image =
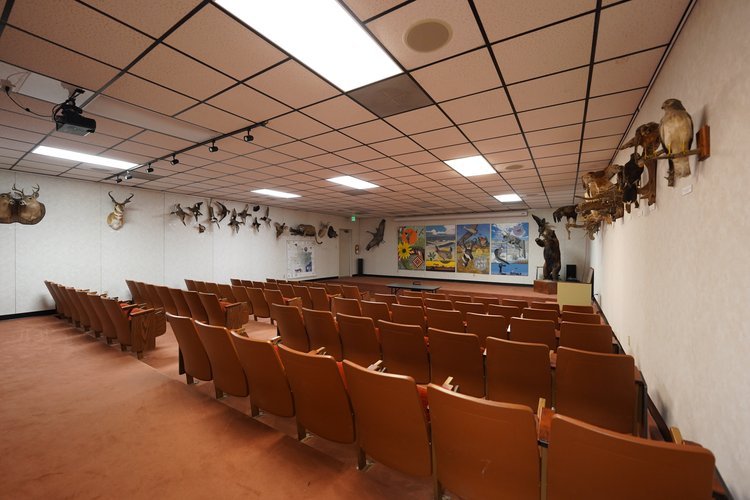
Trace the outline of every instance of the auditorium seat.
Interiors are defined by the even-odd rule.
[[[382,319],[386,321],[391,321],[391,314],[387,303],[383,302],[365,301],[360,302],[363,316],[371,318],[376,326],[378,321]]]
[[[441,384],[449,377],[453,377],[453,384],[458,386],[461,393],[476,397],[485,397],[485,387],[484,363],[478,337],[472,334],[458,333],[430,327],[428,329],[431,377],[431,382]]]
[[[217,283],[211,282],[205,282],[205,285],[207,289],[207,293],[212,293],[216,295],[216,296],[220,298],[227,299],[227,297],[223,297],[223,296],[219,287]]]
[[[469,313],[485,314],[488,312],[488,308],[486,304],[475,302],[454,301],[453,305],[455,310],[460,312],[463,320],[466,321],[466,314]]]
[[[331,312],[335,315],[334,316],[340,313],[358,316],[362,315],[360,303],[358,300],[336,296],[332,298]]]
[[[510,306],[517,307],[523,309],[529,307],[528,305],[528,301],[519,299],[510,299],[504,298],[501,300],[501,304],[506,306]]]
[[[610,325],[598,324],[594,324],[562,322],[560,328],[559,346],[588,351],[609,354],[613,354],[612,331]]]
[[[341,285],[342,289],[342,296],[345,298],[360,300],[364,300],[367,295],[368,297],[368,292],[361,292],[358,287],[359,286],[354,285]]]
[[[512,317],[521,317],[523,309],[515,306],[498,305],[494,304],[490,304],[488,307],[488,314],[495,315],[500,315],[505,316],[509,323]]]
[[[302,308],[302,313],[310,344],[308,350],[325,348],[325,353],[331,356],[337,361],[341,361],[343,358],[341,342],[337,325],[333,314],[329,311],[320,311]]]
[[[189,307],[182,290],[173,288],[170,288],[169,291],[177,310],[177,315],[191,317],[191,313]]]
[[[555,311],[559,315],[560,311],[560,307],[558,303],[552,302],[532,301],[529,306],[530,308],[535,309],[543,309]]]
[[[410,376],[419,384],[430,383],[430,365],[428,349],[425,341],[423,328],[417,325],[400,324],[381,320],[378,325],[379,329],[383,363],[388,372]]]
[[[237,302],[242,302],[245,306],[247,314],[247,317],[245,318],[245,322],[249,321],[249,317],[253,312],[252,306],[252,302],[250,298],[246,287],[242,286],[233,285],[232,288],[233,295]]]
[[[340,284],[332,283],[324,283],[324,285],[329,295],[337,295],[340,297],[344,297],[342,286]]]
[[[601,318],[598,314],[594,313],[581,313],[566,311],[562,311],[560,318],[560,322],[564,321],[578,323],[601,324]]]
[[[202,302],[199,294],[202,292],[188,291],[183,290],[182,293],[190,309],[190,316],[193,320],[208,323],[208,315]]]
[[[424,299],[420,296],[414,296],[406,295],[402,294],[397,296],[398,302],[399,305],[414,306],[424,308]]]
[[[206,282],[195,280],[194,282],[196,287],[196,291],[204,293],[210,293],[210,291]]]
[[[522,312],[522,317],[526,319],[546,320],[554,322],[554,323],[557,328],[559,315],[557,311],[546,309],[524,308]]]
[[[310,351],[310,341],[306,329],[301,310],[297,307],[277,304],[270,304],[271,316],[275,319],[281,340],[283,344],[292,349],[304,352]]]
[[[509,339],[517,342],[538,343],[542,343],[548,346],[548,349],[554,351],[557,347],[557,340],[555,332],[556,323],[553,321],[537,319],[532,319],[513,317],[510,321],[510,330]]]
[[[492,337],[506,339],[508,338],[508,327],[509,321],[504,316],[484,314],[466,313],[466,332],[477,335],[482,348],[486,347],[486,337]]]
[[[312,309],[324,311],[331,311],[331,306],[330,297],[327,292],[325,288],[321,287],[309,286],[308,291],[310,295],[312,303]]]
[[[314,308],[313,307],[313,302],[309,290],[307,286],[299,285],[293,285],[292,288],[293,288],[294,296],[299,297],[301,301],[302,307],[310,309]]]
[[[546,345],[510,341],[494,338],[487,338],[486,372],[487,392],[487,398],[491,400],[524,405],[536,410],[540,398],[544,398],[547,406],[552,406],[552,373],[550,365],[549,350]]]
[[[77,290],[76,293],[80,304],[85,312],[88,323],[86,326],[91,330],[95,338],[100,337],[102,332],[102,326],[94,310],[88,297],[89,293],[97,293],[87,291]]]
[[[233,302],[240,302],[234,295],[231,285],[225,284],[217,284],[220,294],[217,296],[226,301]]]
[[[102,301],[117,333],[117,338],[123,352],[127,346],[131,346],[131,352],[135,352],[138,359],[142,359],[144,350],[151,349],[155,346],[155,333],[154,329],[155,317],[153,309],[140,309],[135,307],[123,309],[117,301],[113,299],[105,298]]]
[[[279,289],[264,288],[262,293],[270,309],[270,317],[272,321],[276,320],[272,306],[274,304],[289,306],[295,306],[301,309],[301,299],[296,297],[292,298],[285,298]]]
[[[282,295],[285,299],[291,299],[296,297],[293,286],[291,284],[283,283],[279,283],[278,288]]]
[[[167,312],[167,320],[171,326],[178,344],[182,359],[182,365],[186,378],[187,384],[192,384],[194,378],[205,381],[209,381],[213,378],[210,360],[200,339],[195,325],[192,319],[188,317],[173,315]]]
[[[195,325],[200,340],[205,349],[211,365],[216,397],[218,399],[223,397],[224,393],[238,397],[245,397],[249,395],[247,379],[238,357],[228,329],[222,326],[212,326],[195,320]]]
[[[96,294],[89,294],[88,297],[93,309],[98,317],[102,327],[102,333],[107,344],[112,344],[117,338],[117,331],[103,303],[103,296]]]
[[[492,304],[497,305],[501,304],[500,303],[500,299],[497,297],[477,296],[473,297],[473,302],[485,304],[487,307]]]
[[[344,360],[344,371],[356,422],[357,444],[359,448],[358,469],[365,469],[367,455],[376,461],[405,474],[420,477],[429,477],[432,472],[430,438],[425,411],[413,378],[407,376],[380,372],[363,367]]]
[[[562,312],[571,312],[591,314],[595,313],[593,305],[575,305],[567,304],[562,306]]]
[[[437,482],[436,498],[443,498],[443,488],[462,498],[540,499],[540,455],[537,443],[537,432],[534,414],[529,408],[520,405],[483,400],[450,391],[431,383],[428,388],[430,409],[435,478]]]
[[[398,297],[393,294],[387,294],[375,293],[371,295],[371,301],[385,302],[389,307],[394,304],[398,304]]]
[[[173,315],[177,315],[178,311],[177,306],[170,292],[168,287],[160,285],[156,285],[155,288],[160,298],[162,304],[164,308],[165,312]]]
[[[223,326],[231,330],[241,328],[247,317],[242,302],[228,303],[222,303],[217,295],[213,293],[198,293],[199,297],[208,317],[208,324],[215,326]]]
[[[139,289],[136,284],[133,280],[125,280],[128,288],[130,292],[133,303],[145,303],[144,297],[142,297]],[[190,289],[190,286],[187,287]],[[187,282],[188,280],[184,280]]]
[[[367,367],[381,359],[380,343],[376,334],[375,324],[373,319],[369,317],[361,317],[342,314],[338,314],[336,318],[338,325],[342,347],[343,359],[348,360],[361,366]]]
[[[462,302],[472,302],[472,297],[468,295],[450,294],[448,294],[448,298],[451,302],[455,304],[455,302],[459,301]]]
[[[185,280],[186,288],[190,291],[198,291],[197,285],[196,284],[194,280],[186,279]],[[135,301],[135,296],[134,299]]]
[[[418,306],[413,306],[398,304],[391,305],[391,322],[408,325],[417,325],[422,329],[423,335],[426,335],[426,319],[424,315],[424,309]]]
[[[425,308],[437,309],[444,310],[454,310],[453,303],[449,300],[444,300],[434,299],[428,296],[423,299],[423,303]]]
[[[432,328],[438,328],[442,330],[463,333],[465,332],[465,327],[462,315],[458,310],[447,310],[427,308],[425,311],[427,323],[427,327]]]

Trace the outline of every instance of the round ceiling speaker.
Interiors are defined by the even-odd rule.
[[[450,40],[452,36],[452,31],[449,25],[443,21],[434,19],[429,19],[417,22],[409,28],[404,36],[404,41],[407,46],[416,51],[424,53],[435,51],[446,45]]]

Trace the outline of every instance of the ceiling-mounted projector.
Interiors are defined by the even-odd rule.
[[[56,122],[56,130],[62,132],[80,136],[85,136],[96,131],[96,120],[84,117],[82,109],[76,105],[75,100],[78,96],[84,92],[82,89],[76,89],[66,101],[56,106],[53,113],[55,124]]]

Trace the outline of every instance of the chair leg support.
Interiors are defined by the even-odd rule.
[[[143,351],[137,351],[136,354],[138,360],[144,359],[143,358]]]
[[[250,408],[252,417],[256,417],[260,415],[260,409],[255,405],[251,403],[251,407]]]
[[[367,460],[366,453],[361,447],[357,447],[358,452],[357,459],[357,469],[361,471],[364,471],[367,467]]]
[[[120,344],[120,347],[122,352],[126,352],[127,348],[127,346],[123,344]]]
[[[112,345],[113,343],[113,342],[112,338],[108,337],[106,338],[106,342],[108,345]]]
[[[189,385],[195,384],[194,379],[191,375],[187,374],[185,374],[186,378],[186,383]]]
[[[183,375],[181,374],[185,374],[185,370],[184,363],[183,355],[181,349],[178,349],[178,374]]]
[[[220,399],[224,398],[224,394],[222,390],[217,387],[215,387],[215,391],[216,399]]]
[[[307,436],[307,433],[305,428],[298,422],[297,423],[297,437],[299,441],[303,441]]]

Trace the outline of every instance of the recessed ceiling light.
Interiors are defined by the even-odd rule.
[[[447,165],[455,170],[460,174],[466,177],[491,174],[496,172],[483,156],[471,156],[473,157],[468,157],[444,161]]]
[[[92,164],[111,168],[119,170],[127,170],[137,166],[137,164],[109,158],[92,155],[68,150],[43,146],[39,146],[31,152],[36,154],[75,161],[83,163]]]
[[[218,4],[344,91],[349,91],[400,73],[400,69],[391,58],[347,11],[335,0],[279,0],[250,2],[246,0],[217,0]]]
[[[283,192],[269,189],[261,189],[257,190],[253,190],[252,192],[258,194],[282,198],[295,198],[300,197],[300,195]]]
[[[372,183],[362,180],[356,178],[351,176],[341,176],[337,177],[328,179],[328,181],[332,182],[346,186],[356,189],[370,189],[378,187],[378,186]]]
[[[506,194],[493,196],[499,201],[504,203],[519,202],[523,200],[517,195],[518,194],[513,193],[511,194]]]

